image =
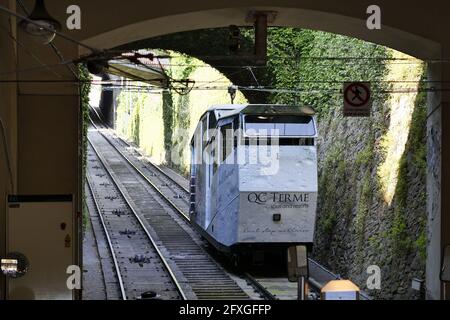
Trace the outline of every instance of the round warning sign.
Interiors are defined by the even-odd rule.
[[[364,83],[360,82],[355,82],[349,84],[345,86],[344,93],[344,97],[345,103],[352,107],[360,107],[367,106],[370,100],[370,89],[368,85]]]

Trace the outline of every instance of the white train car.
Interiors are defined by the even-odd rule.
[[[212,107],[204,113],[199,122],[191,142],[192,159],[191,164],[191,201],[190,216],[191,222],[205,238],[219,250],[235,257],[241,253],[257,252],[272,250],[278,251],[292,245],[312,245],[316,218],[317,190],[317,157],[316,146],[317,128],[314,110],[309,107],[278,105],[223,105]]]

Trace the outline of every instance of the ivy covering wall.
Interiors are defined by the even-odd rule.
[[[92,78],[90,74],[87,69],[82,65],[78,65],[78,74],[80,81],[80,104],[82,119],[82,148],[83,152],[82,163],[82,186],[86,185],[85,184],[86,171],[87,149],[87,132],[89,124],[89,95],[91,88],[90,82]],[[83,210],[83,230],[86,224],[87,212],[88,212],[85,199],[84,188],[82,188]]]

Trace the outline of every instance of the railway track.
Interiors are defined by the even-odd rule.
[[[186,182],[175,174],[170,174],[156,165],[147,160],[137,149],[115,135],[108,127],[103,124],[103,120],[93,108],[91,111],[91,120],[98,130],[101,125],[103,132],[99,132],[111,147],[117,151],[125,162],[129,164],[136,174],[161,196],[167,205],[185,222],[189,222],[189,190]],[[297,294],[297,288],[296,284],[289,283],[284,277],[274,278],[260,277],[247,273],[240,276],[259,293],[260,297],[268,300],[277,299],[295,299]],[[321,288],[330,280],[340,279],[339,275],[335,275],[317,262],[309,258],[309,265],[311,273],[309,281],[313,298],[318,298]],[[368,295],[362,292],[361,299],[369,299]],[[186,268],[190,265],[187,259]],[[95,124],[92,118],[96,119]],[[196,269],[192,265],[191,269]],[[191,229],[189,225],[186,226]]]
[[[145,228],[140,218],[134,210],[116,179],[110,172],[107,164],[92,144],[91,142],[88,148],[88,173],[89,171],[88,183],[99,221],[105,235],[112,260],[120,294],[119,298],[125,300],[138,298],[155,292],[155,298],[168,299],[186,299],[185,294],[173,272],[151,236]]]
[[[111,134],[110,130],[106,127],[98,114],[92,108],[91,117],[91,123],[98,129],[104,130],[99,132],[105,139],[122,157],[153,189],[157,191],[160,195],[184,220],[189,221],[189,193],[188,186],[183,186],[181,180],[171,176],[159,167],[148,161],[143,161],[144,157],[143,155],[121,138]]]
[[[186,290],[188,298],[197,299],[249,299],[249,296],[223,268],[209,256],[201,244],[199,239],[195,239],[194,232],[187,223],[188,218],[180,207],[188,207],[187,201],[180,197],[177,193],[181,187],[176,185],[173,181],[169,184],[169,179],[151,172],[146,172],[154,179],[159,178],[160,180],[151,180],[140,170],[145,169],[151,170],[150,166],[140,164],[140,168],[127,158],[123,152],[102,133],[99,128],[89,131],[89,139],[103,159],[103,166],[110,169],[110,175],[117,180],[116,185],[120,187],[130,206],[142,220],[145,228],[155,239],[156,244],[160,249],[163,255],[174,269],[177,277]]]
[[[114,135],[111,132],[103,123],[96,111],[93,115],[91,112],[91,121],[97,130],[102,126],[103,132],[100,133],[110,145],[113,148],[121,155],[123,159],[130,164],[137,174],[141,175],[144,180],[156,190],[162,194],[165,200],[176,212],[184,220],[188,222],[189,218],[187,213],[189,209],[189,192],[187,188],[181,185],[180,181],[177,181],[162,169],[148,161],[142,163],[143,155],[125,141]],[[241,276],[255,289],[262,299],[271,300],[277,299],[276,295],[272,294],[269,289],[262,284],[258,283],[258,280],[248,273]],[[167,192],[173,197],[167,196]],[[96,118],[95,123],[92,118]],[[174,202],[171,198],[176,199]],[[162,193],[166,192],[166,196]],[[173,203],[177,200],[177,203]]]
[[[113,252],[109,244],[107,234],[104,227],[103,221],[93,196],[90,182],[86,181],[85,185],[86,203],[88,209],[89,219],[89,226],[85,227],[91,229],[85,231],[91,233],[92,241],[90,250],[94,250],[94,258],[97,264],[93,266],[88,266],[84,265],[84,271],[89,273],[82,278],[89,285],[83,285],[84,289],[89,288],[87,292],[83,292],[83,300],[86,296],[88,300],[118,300],[122,298],[122,294],[118,279],[116,266],[113,262]],[[90,275],[97,272],[97,277]],[[89,161],[97,161],[92,159]]]

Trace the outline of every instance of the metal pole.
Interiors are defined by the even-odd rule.
[[[308,285],[305,277],[303,276],[299,276],[298,279],[298,300],[307,300],[308,290]]]
[[[263,13],[256,14],[254,29],[255,27],[255,50],[256,62],[263,65],[266,64],[267,56],[267,14]]]

